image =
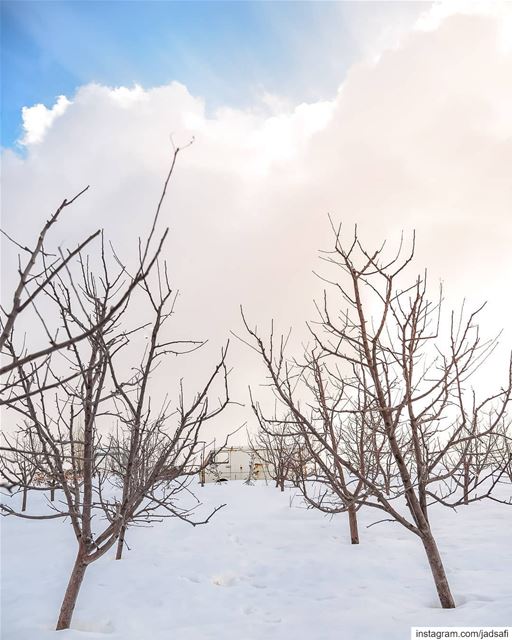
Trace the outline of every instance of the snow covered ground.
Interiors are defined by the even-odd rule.
[[[144,529],[130,529],[127,541],[131,548],[122,561],[115,561],[113,552],[88,568],[70,630],[56,633],[53,629],[76,550],[69,524],[58,521],[29,521],[12,518],[2,518],[2,640],[110,640],[409,640],[411,626],[503,626],[512,624],[512,508],[492,502],[478,503],[454,512],[441,508],[432,510],[432,520],[458,607],[454,610],[441,610],[420,541],[397,524],[384,523],[366,530],[365,525],[380,517],[372,511],[361,512],[361,545],[349,545],[347,520],[342,514],[332,519],[301,507],[293,489],[282,493],[261,481],[254,486],[234,482],[197,488],[205,507],[228,503],[208,525],[194,528],[175,519]],[[29,495],[33,510],[40,496]]]

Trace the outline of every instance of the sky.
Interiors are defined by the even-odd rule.
[[[442,279],[448,310],[466,298],[471,308],[489,300],[482,325],[489,334],[505,329],[493,376],[501,377],[512,341],[509,327],[512,229],[512,4],[455,2],[445,3],[255,3],[19,2],[2,4],[2,147],[2,226],[27,244],[56,205],[88,184],[92,186],[54,230],[53,245],[70,246],[101,226],[128,262],[150,222],[175,145],[193,144],[181,153],[161,221],[172,229],[165,253],[174,286],[181,291],[173,325],[178,336],[208,339],[208,347],[174,365],[174,372],[156,382],[167,389],[173,374],[193,382],[208,372],[226,339],[231,338],[232,393],[235,400],[247,403],[247,386],[262,382],[262,371],[252,352],[231,336],[241,332],[239,305],[263,331],[274,317],[277,331],[293,326],[297,345],[305,335],[304,323],[315,315],[313,300],[324,286],[312,272],[322,270],[317,251],[333,246],[328,214],[350,235],[355,223],[368,246],[377,246],[386,238],[395,247],[403,231],[407,239],[416,231],[417,245],[413,276],[427,267],[434,292]],[[2,272],[4,293],[14,277],[15,251],[4,244]]]
[[[4,146],[12,146],[21,133],[20,111],[23,106],[41,103],[51,106],[59,95],[72,95],[79,86],[92,82],[115,86],[131,86],[136,83],[149,87],[176,81],[184,83],[193,94],[206,97],[210,111],[224,104],[248,107],[265,91],[295,101],[323,99],[334,95],[347,70],[373,37],[387,37],[379,27],[385,15],[389,33],[412,21],[426,4],[391,3],[385,6],[327,2],[167,2],[83,1],[69,2],[2,2],[2,69],[3,85],[2,108],[2,138]]]

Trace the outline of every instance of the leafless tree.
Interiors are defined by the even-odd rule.
[[[46,485],[47,476],[41,473],[37,453],[40,449],[37,439],[29,424],[25,424],[12,436],[7,433],[2,433],[2,448],[4,453],[0,458],[0,474],[4,486],[13,490],[22,492],[21,512],[25,512],[27,507],[28,494],[30,490],[39,490]]]
[[[19,357],[9,335],[4,345],[16,366],[6,374],[16,373],[16,393],[9,388],[3,404],[29,424],[35,445],[23,450],[25,458],[37,469],[56,480],[59,498],[43,514],[20,513],[7,504],[2,505],[2,513],[32,519],[69,518],[77,544],[77,553],[57,622],[57,630],[68,628],[87,567],[105,554],[117,543],[120,558],[127,528],[131,525],[147,525],[167,517],[177,517],[194,525],[206,523],[220,506],[200,521],[194,519],[193,506],[178,503],[181,494],[191,495],[189,482],[210,459],[202,459],[201,427],[220,413],[229,403],[226,360],[227,347],[222,350],[219,361],[203,385],[192,395],[188,394],[182,381],[176,401],[155,399],[152,382],[154,371],[173,355],[180,355],[199,348],[203,342],[170,339],[166,324],[173,313],[176,296],[170,288],[166,265],[159,257],[167,230],[151,249],[159,213],[176,157],[175,152],[147,241],[139,243],[138,264],[133,274],[115,252],[108,256],[102,239],[99,254],[94,261],[78,251],[73,262],[67,262],[62,272],[45,279],[43,292],[57,309],[64,338],[55,344],[59,347],[41,354]],[[136,303],[147,316],[137,325],[130,312]],[[11,446],[5,455],[18,454],[21,448]],[[215,403],[210,399],[214,392],[219,396]],[[23,487],[23,478],[17,478],[17,483]]]
[[[266,366],[275,395],[283,405],[284,418],[266,416],[260,404],[251,398],[252,407],[262,430],[272,442],[282,441],[283,434],[301,444],[296,448],[294,457],[288,460],[288,464],[293,470],[296,482],[309,506],[329,514],[348,513],[351,543],[359,544],[357,513],[360,504],[357,499],[362,489],[361,481],[355,482],[349,477],[345,468],[330,452],[340,452],[348,440],[348,432],[340,428],[336,423],[338,407],[343,398],[343,387],[334,400],[329,397],[315,352],[308,356],[308,364],[302,366],[285,358],[285,341],[281,339],[276,350],[271,330],[268,349],[255,330],[250,328],[242,315],[245,326]],[[314,436],[297,420],[296,410],[303,415],[309,415],[309,423],[316,426],[317,431]],[[302,391],[310,394],[310,399],[303,405]],[[356,447],[358,460],[361,453],[360,447]]]
[[[509,420],[505,415],[498,426],[489,433],[479,437],[469,439],[457,445],[451,453],[446,462],[452,473],[453,483],[443,486],[442,498],[445,503],[453,507],[463,504],[466,505],[481,499],[482,494],[497,501],[512,505],[512,493],[504,499],[494,492],[495,487],[506,482],[510,483],[512,479],[510,471],[512,457],[510,447],[511,437]],[[493,420],[492,416],[485,415],[480,417],[480,421]],[[468,433],[474,433],[475,415]]]
[[[327,489],[320,497],[321,501],[331,500],[342,511],[350,504],[375,508],[385,513],[388,520],[398,523],[419,537],[425,550],[442,607],[451,609],[455,606],[429,517],[429,506],[433,503],[449,504],[457,489],[457,475],[470,446],[484,446],[484,441],[498,431],[505,420],[512,387],[510,366],[504,386],[479,402],[469,387],[472,376],[495,346],[496,340],[482,341],[477,322],[478,312],[451,314],[447,332],[442,334],[441,297],[435,302],[428,300],[426,276],[404,283],[405,271],[414,256],[414,241],[408,255],[403,258],[402,242],[396,255],[386,260],[384,246],[370,254],[360,242],[356,231],[349,247],[343,247],[338,229],[335,233],[334,251],[322,254],[337,274],[328,280],[339,299],[336,309],[325,292],[319,321],[310,325],[313,345],[307,349],[301,364],[285,357],[283,340],[277,342],[271,335],[267,343],[245,322],[251,343],[265,363],[270,383],[290,426],[304,439],[321,470]],[[490,497],[495,483],[490,482],[477,498]],[[359,448],[347,447],[347,432],[349,442],[360,443]]]
[[[249,444],[251,449],[266,465],[272,479],[280,490],[284,491],[286,479],[297,481],[297,477],[300,454],[299,449],[300,445],[297,436],[289,434],[285,423],[275,423],[269,429],[260,412],[257,411],[253,401],[253,409],[259,422],[259,430],[254,437],[249,437]]]
[[[180,389],[178,406],[176,411],[179,427],[172,435],[167,434],[164,427],[169,418],[171,403],[166,402],[160,413],[153,417],[151,410],[148,381],[152,372],[166,356],[183,354],[198,349],[204,343],[187,340],[158,340],[164,323],[173,314],[175,297],[171,299],[172,292],[166,281],[164,290],[159,282],[160,298],[156,300],[145,280],[145,291],[156,317],[143,359],[129,380],[121,379],[110,350],[105,350],[108,369],[113,385],[112,397],[115,415],[121,422],[120,428],[110,437],[106,456],[111,460],[109,469],[117,479],[117,483],[122,490],[122,504],[140,503],[131,522],[150,521],[154,510],[159,508],[160,518],[163,509],[190,522],[187,512],[179,510],[175,503],[175,496],[187,487],[195,476],[210,464],[210,456],[204,456],[204,443],[199,440],[200,428],[204,422],[217,416],[228,404],[227,371],[225,361],[227,349],[223,350],[220,361],[204,387],[186,405],[184,389]],[[219,376],[223,377],[223,398],[216,407],[211,407],[208,396],[209,391]],[[128,520],[121,527],[117,548],[117,559],[121,558]],[[170,308],[165,312],[165,304],[171,302]],[[142,495],[146,501],[143,507],[140,499]],[[146,495],[148,486],[151,494]]]

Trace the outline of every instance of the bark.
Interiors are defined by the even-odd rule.
[[[62,603],[56,630],[69,629],[73,613],[81,586],[87,566],[85,560],[85,556],[82,550],[79,550],[75,562]]]
[[[117,543],[116,560],[118,560],[122,559],[122,554],[124,546],[124,541],[125,537],[126,527],[123,526],[121,529],[118,541]]]
[[[439,551],[432,533],[429,531],[422,534],[422,540],[429,563],[437,591],[442,608],[446,609],[453,608],[456,606],[452,595]]]
[[[26,486],[23,490],[23,494],[21,511],[23,512],[26,511],[27,503],[28,488],[27,490]]]
[[[281,477],[280,482],[280,488],[281,492],[284,492],[285,486],[285,478],[283,477]]]
[[[428,512],[427,500],[426,489],[425,485],[422,482],[419,488],[419,498],[420,506],[421,510],[426,522],[429,523]]]
[[[357,513],[354,505],[350,505],[348,509],[349,521],[351,544],[359,544],[359,539],[357,517]]]

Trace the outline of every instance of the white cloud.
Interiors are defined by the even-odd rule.
[[[22,145],[30,145],[40,143],[43,139],[46,132],[50,129],[56,118],[64,114],[71,102],[63,95],[59,95],[53,107],[49,108],[40,103],[30,107],[22,107],[22,124],[24,133],[20,142]]]
[[[131,107],[135,103],[147,99],[147,94],[141,86],[136,84],[131,88],[124,87],[122,86],[111,89],[110,94],[112,98],[121,106],[127,108]]]
[[[321,287],[311,271],[320,268],[316,250],[330,247],[328,211],[348,229],[357,221],[363,236],[378,243],[384,236],[395,241],[401,230],[418,232],[417,269],[429,266],[433,279],[444,277],[450,304],[464,294],[473,302],[490,299],[489,328],[507,326],[512,309],[507,287],[512,279],[510,257],[512,242],[512,113],[512,55],[498,44],[503,25],[500,16],[452,15],[423,30],[411,30],[393,50],[386,51],[376,63],[354,65],[334,100],[291,107],[272,98],[270,113],[263,113],[260,105],[244,110],[224,108],[209,116],[202,101],[178,83],[150,89],[83,86],[66,106],[66,118],[46,117],[56,109],[35,111],[43,125],[27,124],[25,140],[27,154],[23,160],[8,151],[4,156],[4,225],[27,242],[57,203],[89,184],[93,187],[55,231],[56,237],[69,244],[101,225],[125,256],[135,249],[137,236],[147,229],[171,154],[169,135],[180,145],[195,135],[195,143],[181,155],[163,215],[172,232],[166,252],[174,284],[182,291],[174,326],[180,335],[211,338],[212,351],[180,365],[179,374],[189,374],[229,336],[229,329],[240,329],[238,305],[244,304],[250,317],[261,323],[275,316],[283,328],[313,316],[312,297]],[[244,400],[247,382],[257,378],[252,354],[233,344],[233,397]]]
[[[414,27],[419,30],[430,31],[438,29],[444,20],[453,15],[484,16],[496,19],[498,26],[498,33],[497,44],[503,52],[512,52],[512,2],[501,0],[442,0],[433,3],[431,7],[420,15]]]

